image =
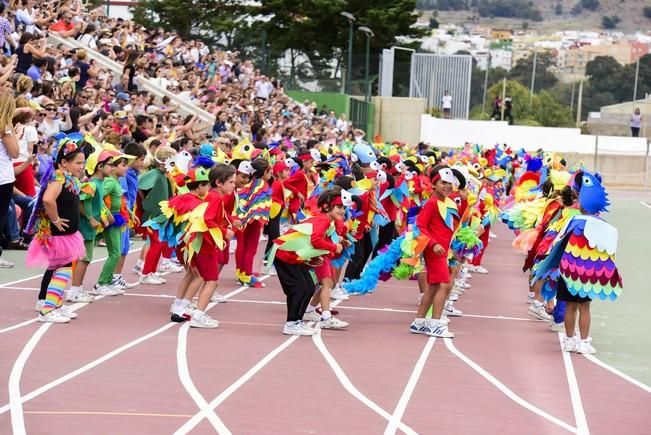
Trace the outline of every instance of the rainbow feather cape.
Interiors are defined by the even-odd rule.
[[[534,267],[532,281],[549,278],[553,280],[563,279],[570,293],[581,297],[585,297],[615,300],[621,293],[623,286],[621,277],[615,263],[615,256],[618,234],[615,228],[599,218],[589,215],[576,215],[571,219],[558,235],[548,256]]]
[[[275,257],[277,250],[290,251],[294,252],[301,261],[307,262],[313,259],[330,253],[327,250],[317,249],[312,246],[311,240],[311,236],[313,232],[313,225],[309,222],[304,222],[292,226],[290,231],[286,232],[277,238],[272,248],[267,255],[267,262],[272,263]],[[334,222],[332,222],[324,234],[332,239],[338,237],[335,228]]]
[[[242,188],[238,194],[239,201],[236,213],[241,222],[245,225],[252,220],[258,220],[264,224],[269,220],[272,202],[271,197],[271,190],[264,180],[256,178]]]

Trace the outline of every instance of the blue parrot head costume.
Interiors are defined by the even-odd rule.
[[[358,159],[361,164],[367,165],[377,160],[377,157],[372,147],[365,143],[356,143],[353,148],[353,152]]]
[[[607,208],[610,204],[606,190],[602,185],[602,179],[600,174],[585,171],[581,173],[577,173],[575,178],[574,187],[579,193],[578,201],[582,209],[589,213],[594,214],[602,212],[608,212]]]

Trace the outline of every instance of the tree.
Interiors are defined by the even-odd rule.
[[[584,9],[592,11],[596,11],[600,6],[600,1],[598,0],[580,0],[579,5]]]
[[[555,14],[561,16],[559,15],[563,15],[563,8],[561,3],[560,2],[556,4],[555,9]]]
[[[644,7],[643,12],[644,16],[651,19],[651,6],[646,6],[648,7]]]
[[[439,27],[439,23],[437,19],[433,17],[430,17],[429,22],[429,28],[432,29],[436,29]]]
[[[222,45],[230,49],[230,43],[236,30],[243,26],[241,19],[255,12],[255,7],[243,5],[239,0],[168,0],[164,1],[150,0],[142,0],[132,10],[135,22],[146,27],[161,27],[165,30],[177,32],[182,39],[201,39],[212,45]],[[225,44],[219,42],[225,40]]]
[[[554,65],[554,61],[551,55],[547,53],[538,53],[536,64],[535,89],[548,89],[555,85],[558,80],[554,74],[549,69]],[[516,80],[524,86],[529,87],[531,83],[531,79],[533,70],[533,53],[526,58],[519,59],[516,64],[512,69],[510,73],[511,79]]]
[[[616,28],[617,24],[620,22],[620,18],[617,16],[613,16],[609,17],[607,16],[603,16],[602,19],[601,24],[602,28],[607,29],[607,30]]]

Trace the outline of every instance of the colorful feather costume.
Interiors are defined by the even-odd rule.
[[[244,226],[250,221],[254,220],[258,220],[264,225],[269,219],[272,201],[271,198],[271,190],[265,181],[255,177],[251,182],[244,186],[238,193],[238,206],[236,212],[238,218]]]

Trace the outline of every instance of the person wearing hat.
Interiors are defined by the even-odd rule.
[[[312,155],[308,149],[301,149],[298,154],[297,159],[292,159],[297,163],[298,169],[292,175],[288,177],[284,184],[285,187],[292,192],[292,196],[289,200],[288,210],[293,220],[297,222],[299,215],[299,210],[309,196],[309,180],[308,176],[314,164],[314,160]]]
[[[128,162],[135,157],[118,152],[110,158],[111,174],[104,179],[102,185],[104,200],[109,212],[107,216],[109,226],[105,228],[103,234],[108,253],[108,258],[104,263],[95,289],[99,292],[112,291],[117,294],[123,294],[124,290],[112,286],[114,274],[121,255],[121,242],[122,232],[128,229],[128,224],[130,217],[130,212],[123,203],[122,199],[123,195],[123,190],[119,181],[119,177],[125,177],[128,167]]]
[[[130,132],[127,124],[128,116],[127,111],[118,111],[113,114],[114,122],[111,127],[113,131],[123,136],[130,135]]]
[[[66,300],[72,302],[94,302],[94,295],[113,296],[118,294],[110,288],[95,288],[88,293],[83,290],[83,282],[88,266],[93,261],[93,251],[98,232],[108,225],[108,210],[104,202],[103,185],[104,179],[111,175],[112,168],[110,164],[111,158],[120,153],[107,150],[98,150],[88,157],[85,166],[86,174],[91,177],[89,181],[82,184],[80,196],[81,208],[79,228],[84,240],[86,255],[78,261],[73,273],[70,290],[67,294]]]
[[[125,92],[117,92],[114,103],[111,104],[110,109],[111,107],[111,112],[115,113],[121,111],[127,111],[131,109],[130,104],[130,96]]]

